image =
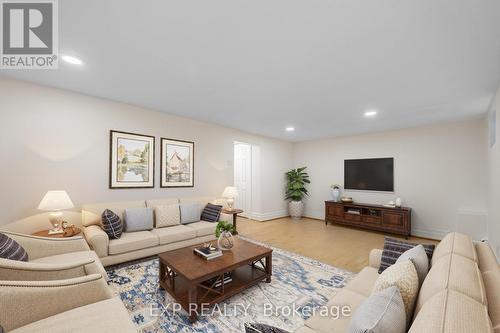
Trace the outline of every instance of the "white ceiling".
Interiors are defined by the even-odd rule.
[[[287,140],[297,141],[375,131],[474,117],[486,111],[500,76],[500,0],[199,0],[151,0],[147,1],[115,0],[59,0],[60,52],[80,57],[86,64],[80,68],[62,63],[57,71],[1,71],[3,75],[106,98]],[[380,111],[375,118],[365,119],[362,113],[371,107]],[[296,132],[286,133],[285,126],[295,125]]]

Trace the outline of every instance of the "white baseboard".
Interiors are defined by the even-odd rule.
[[[267,213],[252,212],[248,217],[254,220],[261,221],[265,221],[273,219],[285,217],[289,216],[287,210],[278,210],[280,211],[266,212]]]
[[[411,236],[440,240],[447,234],[452,231],[447,230],[433,229],[424,228],[412,227],[411,234]]]

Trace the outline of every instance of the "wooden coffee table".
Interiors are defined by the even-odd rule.
[[[224,252],[223,256],[209,261],[194,254],[193,249],[200,245],[188,247],[159,254],[159,285],[170,293],[179,304],[187,311],[192,322],[196,320],[202,308],[206,308],[222,301],[262,281],[271,283],[272,267],[272,249],[261,246],[240,239],[235,237],[233,249]],[[224,273],[231,272],[232,282],[215,288],[216,281],[223,279]],[[206,281],[218,278],[210,284]]]

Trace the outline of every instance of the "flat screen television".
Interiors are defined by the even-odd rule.
[[[371,159],[360,159],[344,160],[344,185],[345,189],[350,190],[383,191],[390,192],[394,191],[394,158],[375,158]]]

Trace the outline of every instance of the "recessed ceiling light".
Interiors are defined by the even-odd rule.
[[[66,55],[62,55],[62,60],[70,64],[77,65],[81,65],[84,63],[80,59],[75,57]]]
[[[376,115],[377,115],[378,112],[375,110],[369,110],[365,112],[364,115],[364,116],[368,117],[372,117]]]
[[[292,126],[289,126],[288,128],[287,126],[285,130],[288,132],[292,132],[296,129]]]

